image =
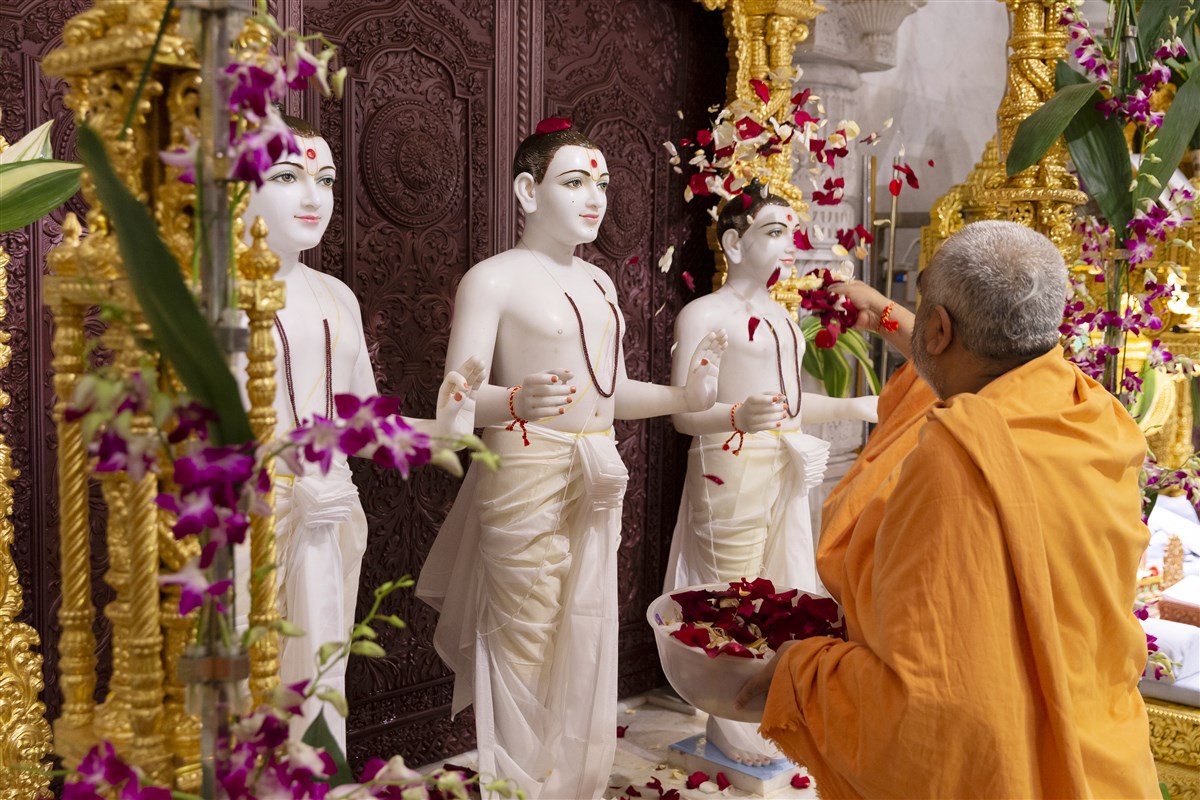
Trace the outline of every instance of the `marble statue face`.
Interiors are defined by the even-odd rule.
[[[279,253],[297,253],[310,249],[318,244],[328,226],[334,205],[333,189],[336,173],[330,148],[324,138],[296,137],[301,153],[286,155],[266,172],[263,187],[252,189],[244,217],[248,230],[257,216],[262,216],[268,228],[268,245]]]
[[[604,157],[600,151],[575,145],[568,145],[559,149],[552,158],[542,182],[535,188],[536,210],[536,224],[550,231],[556,239],[571,244],[589,243],[595,240],[606,210],[609,175]]]
[[[778,267],[782,278],[789,276],[795,259],[795,248],[793,234],[798,224],[797,215],[791,208],[773,204],[761,207],[747,230],[739,237],[738,246],[741,257],[738,269],[766,281]]]

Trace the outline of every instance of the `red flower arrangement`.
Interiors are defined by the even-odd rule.
[[[724,654],[744,658],[762,658],[775,651],[786,641],[821,636],[844,638],[844,627],[837,604],[833,599],[810,596],[795,589],[777,592],[772,582],[764,577],[751,581],[743,580],[731,582],[727,589],[708,589],[679,592],[670,596],[680,605],[682,625],[669,635],[689,645],[702,649],[711,658]]]

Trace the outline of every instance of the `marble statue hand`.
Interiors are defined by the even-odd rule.
[[[447,373],[439,391],[436,413],[435,430],[436,435],[452,439],[458,439],[473,432],[475,425],[475,412],[476,394],[486,378],[486,371],[482,359],[472,356],[457,369]]]
[[[858,309],[860,313],[854,327],[860,329],[873,331],[878,329],[881,313],[890,301],[881,293],[863,281],[857,280],[852,280],[835,284],[830,287],[831,292],[847,297]]]
[[[851,418],[871,423],[878,423],[878,396],[869,395],[850,399],[849,402],[852,408],[852,414]]]
[[[776,393],[763,393],[749,396],[738,407],[734,413],[734,419],[739,430],[749,433],[780,428],[785,414],[785,407],[780,396]]]
[[[709,333],[703,338],[694,350],[686,384],[684,388],[684,397],[688,412],[704,411],[711,408],[716,401],[720,360],[728,344],[728,338],[725,329],[720,329]]]
[[[570,384],[574,372],[564,369],[536,373],[526,376],[521,383],[521,387],[513,398],[513,410],[518,418],[526,420],[536,420],[565,413],[578,388]]]

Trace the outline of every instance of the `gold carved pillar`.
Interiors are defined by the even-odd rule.
[[[1002,165],[1019,124],[1054,95],[1054,73],[1056,61],[1067,56],[1068,32],[1059,22],[1067,4],[1066,0],[1002,0],[1009,7],[1011,26],[1007,47],[1009,53],[1005,92],[997,113],[997,137],[987,144],[982,159],[963,184],[956,185],[933,205],[930,225],[922,229],[920,266],[923,270],[943,240],[967,223],[979,219],[1007,219],[1037,230],[1052,240],[1059,248],[1068,264],[1075,262],[1080,241],[1072,229],[1076,207],[1087,202],[1086,194],[1078,190],[1078,182],[1066,169],[1067,151],[1061,139],[1042,156],[1038,163],[1008,179]]]
[[[796,46],[808,38],[810,22],[827,9],[812,0],[696,0],[709,10],[722,10],[725,30],[728,40],[727,104],[760,102],[749,82],[753,79],[761,80],[768,86],[770,98],[765,116],[773,116],[781,122],[787,122],[784,114],[794,93],[792,62]],[[781,152],[767,157],[770,191],[789,200],[798,215],[806,215],[808,206],[799,188],[791,183],[793,169],[791,148],[783,148]],[[792,274],[784,277],[772,288],[773,296],[795,314],[799,304],[794,267]],[[717,272],[714,278],[714,287],[724,283],[726,264],[715,237],[715,224],[709,227],[709,244],[716,256]]]
[[[11,555],[15,532],[11,519],[13,507],[13,493],[10,483],[20,474],[12,464],[10,448],[0,435],[0,800],[23,800],[48,796],[49,777],[34,770],[48,766],[44,760],[51,750],[51,732],[45,717],[45,705],[38,697],[44,687],[42,659],[37,649],[41,641],[35,629],[16,620],[24,605],[17,567]],[[11,258],[0,248],[0,321],[7,316],[7,266]],[[0,332],[0,371],[6,370],[11,360],[8,332]],[[11,396],[0,386],[0,408],[7,408],[11,402]],[[0,136],[0,153],[8,146]]]
[[[253,246],[239,257],[239,272],[243,280],[239,287],[239,304],[248,315],[250,340],[247,373],[247,393],[251,405],[249,416],[252,429],[258,441],[264,445],[274,439],[276,424],[274,401],[276,391],[275,362],[276,350],[273,331],[275,315],[284,305],[284,284],[274,279],[280,260],[266,245],[267,227],[260,217],[252,225]],[[250,625],[267,631],[250,646],[251,675],[249,684],[255,705],[265,703],[279,680],[279,640],[273,624],[278,620],[277,590],[278,576],[271,568],[277,561],[275,515],[253,515],[251,523]],[[275,459],[266,464],[272,488],[265,500],[270,509],[275,509]]]

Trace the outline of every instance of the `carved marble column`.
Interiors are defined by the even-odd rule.
[[[903,20],[925,4],[926,0],[825,0],[826,12],[813,21],[811,36],[797,48],[793,62],[799,73],[795,90],[810,88],[822,101],[827,132],[832,132],[840,120],[859,120],[861,116],[855,95],[862,82],[862,73],[885,70],[895,66],[897,32]],[[815,249],[797,254],[797,275],[815,268],[841,262],[831,251],[836,230],[850,228],[861,222],[870,226],[863,214],[864,172],[862,157],[865,148],[859,148],[837,164],[836,175],[845,179],[845,199],[838,206],[811,206],[812,225],[821,229],[825,236],[809,235]],[[824,500],[849,469],[866,438],[867,426],[854,420],[807,425],[805,431],[832,443],[825,481],[810,492],[814,531],[820,529],[821,509]],[[811,190],[807,160],[800,153],[793,179],[806,192]],[[824,394],[821,384],[805,373],[803,386],[806,393]],[[863,276],[859,263],[857,276]]]

